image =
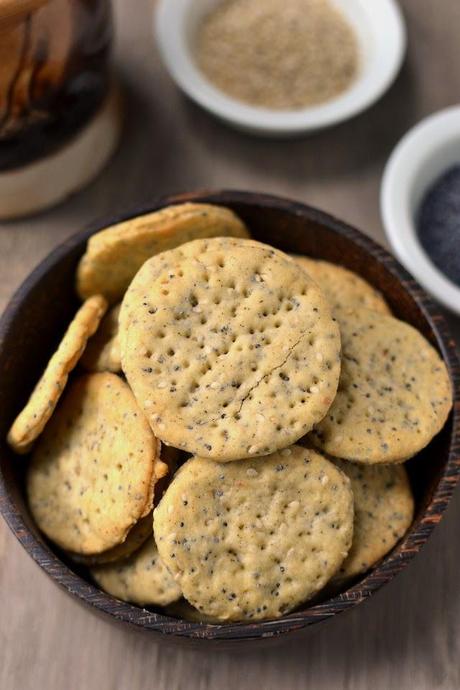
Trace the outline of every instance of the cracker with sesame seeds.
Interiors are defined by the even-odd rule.
[[[412,523],[414,511],[414,501],[406,469],[401,465],[359,465],[335,458],[334,463],[350,478],[354,499],[354,525],[352,546],[348,555],[333,580],[338,582],[367,571],[389,552],[404,535]]]
[[[140,548],[153,533],[152,510],[147,515],[137,521],[128,533],[125,540],[121,543],[99,554],[89,555],[76,554],[67,552],[71,559],[78,563],[89,566],[113,563],[127,558]]]
[[[330,462],[314,451],[296,445],[268,456],[239,462],[223,464],[204,458],[195,457],[186,462],[177,473],[154,512],[154,533],[160,556],[180,587],[185,598],[202,613],[220,620],[254,620],[281,616],[313,596],[336,572],[347,555],[352,542],[353,522],[353,498],[349,479]]]
[[[90,571],[94,580],[104,591],[121,600],[143,606],[154,605],[164,606],[178,600],[182,595],[179,587],[161,560],[153,537],[146,541],[144,545],[131,556],[121,562],[93,567]]]
[[[9,444],[15,452],[22,454],[27,453],[31,450],[33,443],[42,432],[53,413],[60,397],[66,385],[69,374],[74,368],[82,355],[88,340],[97,329],[107,307],[107,302],[101,295],[95,295],[85,301],[76,314],[63,337],[56,351],[50,359],[44,372],[34,389],[26,405],[14,421],[9,431],[7,438]]]
[[[224,461],[266,454],[287,446],[297,440],[324,417],[335,396],[340,366],[340,335],[322,292],[301,268],[280,251],[251,240],[219,238],[192,242],[154,257],[144,264],[127,291],[120,311],[120,330],[123,370],[156,435],[165,442],[198,455]]]
[[[105,229],[95,234],[89,239],[87,249],[80,262],[77,271],[77,292],[83,298],[96,294],[104,294],[111,304],[120,300],[136,273],[147,259],[159,253],[173,248],[194,239],[221,236],[249,237],[249,233],[245,225],[233,211],[224,207],[200,203],[185,203],[167,207],[149,214],[138,216]]]
[[[365,280],[355,273],[339,265],[322,260],[316,260],[308,257],[297,255],[292,255],[293,259],[318,283],[329,301],[333,314],[339,314],[341,310],[353,308],[366,308],[388,315],[392,314],[382,295]]]
[[[443,427],[452,406],[452,389],[446,366],[436,351],[419,332],[409,325],[394,318],[368,310],[360,309],[341,313],[338,319],[342,338],[342,368],[337,395],[328,413],[308,438],[315,446],[333,456],[367,464],[402,462],[421,451]]]
[[[102,320],[99,327],[93,336],[90,338],[80,361],[81,366],[87,371],[92,372],[106,371],[117,373],[121,371],[121,361],[120,346],[118,334],[119,330],[118,319],[120,309],[120,305],[116,305],[109,310]]]
[[[165,465],[159,458],[160,444],[152,432],[129,387],[121,378],[111,373],[95,373],[82,376],[73,381],[35,447],[27,473],[26,486],[30,510],[38,526],[45,535],[62,548],[77,554],[93,555],[104,552],[123,542],[134,524],[151,511],[153,503],[153,487],[158,477],[164,473]]]

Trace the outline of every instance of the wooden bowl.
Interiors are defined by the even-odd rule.
[[[454,344],[441,314],[423,291],[386,251],[356,230],[322,212],[299,203],[260,194],[224,191],[195,193],[164,199],[121,217],[105,219],[90,229],[76,235],[56,249],[32,272],[11,300],[0,323],[0,509],[9,526],[26,550],[53,580],[84,603],[116,620],[155,634],[159,638],[203,644],[202,640],[236,642],[274,638],[295,632],[331,617],[362,602],[404,568],[425,543],[444,512],[460,475],[460,372]],[[395,315],[416,327],[438,349],[445,361],[452,379],[456,396],[455,406],[443,430],[409,467],[416,503],[415,521],[404,539],[370,572],[353,583],[347,590],[331,598],[306,605],[299,610],[280,619],[260,622],[216,625],[190,623],[167,616],[154,609],[145,609],[119,601],[96,588],[83,570],[72,564],[39,533],[30,516],[24,496],[23,475],[27,460],[12,454],[5,443],[5,435],[13,419],[26,400],[77,306],[73,283],[74,271],[89,236],[106,225],[177,202],[186,200],[203,201],[230,206],[247,222],[255,237],[289,252],[304,253],[342,264],[358,273],[383,292]]]

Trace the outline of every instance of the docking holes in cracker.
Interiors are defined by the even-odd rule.
[[[169,444],[200,455],[222,461],[262,455],[287,446],[302,436],[324,417],[335,396],[340,367],[340,336],[322,292],[300,267],[279,251],[254,241],[210,239],[192,242],[154,257],[145,263],[131,284],[124,298],[120,314],[120,334],[122,341],[122,367],[130,385],[157,436]]]

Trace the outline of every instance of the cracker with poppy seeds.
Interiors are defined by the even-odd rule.
[[[120,305],[116,305],[109,310],[102,320],[99,327],[93,336],[89,340],[81,359],[80,364],[85,370],[90,372],[107,371],[117,373],[121,371],[121,356],[120,351],[118,317],[120,309]]]
[[[335,396],[340,366],[340,339],[337,324],[333,321],[328,304],[321,291],[302,269],[280,251],[251,240],[218,238],[192,242],[154,257],[144,264],[127,290],[120,313],[120,335],[122,339],[122,367],[135,396],[148,417],[155,434],[165,442],[198,455],[224,461],[266,454],[289,445],[302,436],[324,417]]]
[[[403,465],[359,465],[335,458],[334,463],[350,478],[354,499],[354,526],[352,548],[333,581],[339,582],[365,572],[387,554],[405,534],[412,522],[414,511],[414,501],[407,471]]]
[[[120,562],[93,567],[90,572],[94,580],[104,591],[121,600],[143,606],[154,605],[164,606],[181,598],[181,590],[161,560],[152,536],[145,542],[143,546],[128,558]]]
[[[359,308],[367,308],[383,314],[391,315],[391,311],[381,293],[360,276],[345,267],[322,260],[316,260],[302,255],[292,255],[293,259],[316,281],[323,291],[329,302],[333,313],[338,314],[342,309]]]
[[[130,530],[124,542],[102,553],[89,556],[85,555],[69,553],[70,557],[75,561],[89,566],[115,562],[131,556],[153,533],[153,516],[151,510],[147,515],[141,518]],[[151,486],[153,490],[153,505],[157,504],[161,498],[170,480],[177,468],[181,454],[177,449],[161,444],[160,460],[155,464],[156,469]],[[149,496],[148,505],[152,501]]]
[[[111,373],[95,373],[78,377],[72,382],[34,449],[26,478],[26,491],[31,512],[38,526],[47,537],[65,550],[78,554],[92,555],[102,553],[124,542],[133,526],[152,509],[154,484],[165,472],[165,465],[159,458],[160,444],[152,432],[129,387],[121,378]]]
[[[136,217],[107,228],[91,236],[88,242],[87,249],[80,262],[77,271],[77,292],[83,298],[96,294],[103,294],[112,305],[120,300],[133,278],[144,262],[154,255],[173,248],[194,239],[221,236],[249,237],[248,231],[242,220],[230,209],[214,205],[199,203],[185,203],[167,207],[154,212]]]
[[[145,516],[139,519],[130,530],[123,542],[99,554],[89,555],[76,554],[67,552],[71,559],[78,563],[89,566],[113,563],[127,558],[140,548],[153,533],[153,517],[152,511]]]
[[[206,458],[193,457],[179,469],[154,512],[154,534],[160,556],[180,587],[185,598],[202,613],[220,620],[256,620],[280,616],[290,611],[319,591],[336,572],[347,555],[352,542],[353,524],[353,498],[349,479],[329,461],[314,451],[296,445],[267,456],[244,461],[222,464]]]
[[[107,307],[106,299],[99,295],[88,298],[77,312],[62,339],[56,351],[49,361],[43,374],[34,389],[26,405],[14,421],[8,433],[7,440],[14,451],[21,454],[29,452],[34,442],[41,433],[54,411],[57,403],[66,385],[69,374],[74,368],[82,355],[88,340],[97,329]]]
[[[367,464],[402,462],[421,451],[443,427],[452,406],[452,387],[445,364],[437,352],[420,333],[408,324],[391,317],[367,309],[343,311],[338,318],[342,339],[342,368],[337,396],[327,414],[307,439],[318,448],[333,456]]]

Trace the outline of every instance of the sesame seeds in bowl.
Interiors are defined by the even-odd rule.
[[[338,43],[347,47],[343,59],[338,52],[326,53],[326,48],[334,49],[333,39],[325,40],[323,34],[315,39],[315,55],[309,55],[305,50],[306,34],[297,27],[292,50],[286,57],[285,66],[266,60],[273,84],[282,79],[292,84],[292,88],[276,89],[260,83],[264,65],[260,60],[252,76],[260,78],[254,89],[249,77],[239,82],[235,77],[238,60],[220,80],[216,78],[216,68],[222,74],[224,51],[217,60],[205,63],[210,47],[220,44],[211,30],[224,26],[224,18],[212,16],[234,5],[236,10],[239,1],[208,0],[198,3],[191,0],[177,0],[173,3],[159,0],[155,15],[155,34],[164,64],[180,88],[197,103],[228,124],[254,134],[277,137],[292,136],[328,127],[350,118],[368,107],[384,93],[397,75],[404,55],[406,40],[404,23],[397,3],[392,0],[375,0],[371,6],[361,0],[289,0],[285,15],[295,16],[296,6],[314,11],[310,18],[315,20],[318,34],[323,26],[336,32]],[[240,35],[238,40],[247,42],[246,59],[253,53],[254,47],[263,42],[263,36],[244,30],[244,18],[239,18]],[[280,4],[279,0],[271,0],[268,4],[262,4],[262,16],[255,19],[248,14],[248,20],[263,28]],[[331,54],[335,72],[328,75],[322,71],[322,62],[331,60]],[[223,49],[236,39],[234,34],[226,32],[221,42]],[[245,5],[255,13],[260,0],[252,0]],[[200,50],[196,44],[205,32],[208,41]],[[293,70],[293,77],[289,78],[289,69]],[[240,67],[245,64],[240,55]],[[253,35],[254,46],[248,39]],[[299,64],[309,68],[300,70]],[[279,65],[275,71],[272,64]]]

